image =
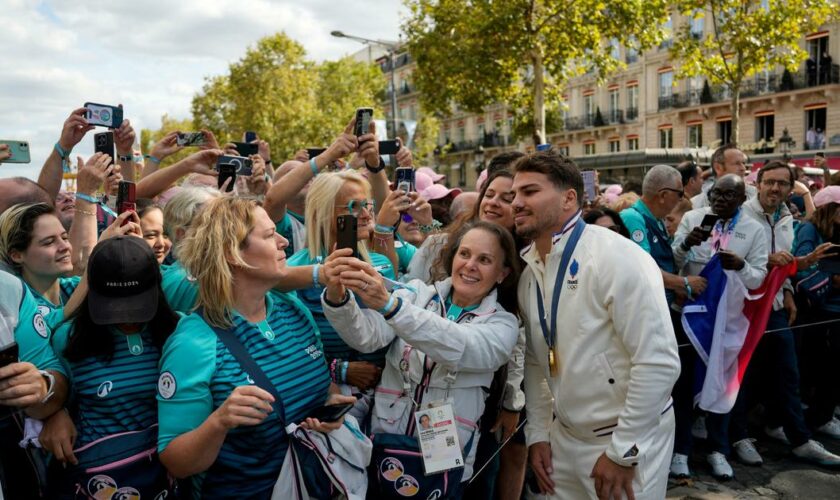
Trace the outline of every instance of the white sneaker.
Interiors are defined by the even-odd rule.
[[[825,424],[816,429],[817,431],[835,439],[840,439],[840,422],[835,418],[833,418]]]
[[[708,438],[708,434],[705,423],[705,417],[701,416],[696,418],[692,425],[691,433],[693,437],[699,440],[705,440]]]
[[[733,446],[736,456],[744,465],[758,466],[763,464],[763,459],[753,444],[754,440],[749,438],[746,438],[734,443]]]
[[[783,429],[783,427],[779,427],[775,428],[765,427],[764,431],[767,436],[778,441],[780,441],[786,444],[790,444]]]
[[[827,451],[821,443],[813,440],[809,440],[804,444],[793,449],[792,452],[795,456],[802,460],[819,465],[829,467],[840,467],[840,456],[835,455]]]
[[[734,475],[733,469],[723,454],[718,452],[711,452],[707,457],[707,462],[711,467],[713,476],[720,481],[726,481],[732,479]]]
[[[688,456],[686,455],[675,453],[672,457],[670,468],[670,477],[680,479],[690,477],[690,471],[688,465]]]

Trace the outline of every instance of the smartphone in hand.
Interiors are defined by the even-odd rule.
[[[357,218],[350,214],[338,216],[336,222],[336,249],[351,248],[353,251],[353,257],[359,258],[357,235]]]
[[[218,158],[216,164],[216,169],[221,173],[220,165],[232,165],[234,168],[234,172],[239,176],[251,176],[253,171],[253,161],[249,158],[241,156],[230,156],[226,155]]]
[[[2,161],[4,163],[18,163],[22,164],[31,162],[29,144],[27,141],[17,140],[0,140],[0,144],[5,144],[9,146],[9,151],[11,155],[8,159]]]
[[[596,172],[592,170],[581,171],[584,185],[584,190],[587,196],[589,202],[593,202],[597,197],[596,189],[595,188]]]
[[[396,139],[394,140],[379,141],[379,153],[382,155],[391,155],[395,154],[399,151],[400,147],[400,141]]]
[[[338,421],[340,419],[354,407],[354,403],[340,403],[342,404],[327,405],[319,407],[312,411],[307,418],[314,418],[318,420],[322,423],[330,423]]]
[[[189,132],[185,133],[178,133],[176,138],[176,142],[178,146],[182,146],[186,147],[193,146],[200,146],[205,144],[205,138],[203,132]]]
[[[116,203],[117,213],[120,214],[127,211],[136,211],[136,187],[135,183],[128,181],[119,181],[118,190]]]
[[[395,183],[396,189],[407,193],[415,191],[415,172],[413,168],[409,167],[403,167],[395,169]]]
[[[246,157],[258,154],[258,146],[256,143],[238,142],[234,142],[237,152],[242,156]]]
[[[244,142],[249,143],[251,143],[257,140],[257,136],[256,132],[252,131],[246,131],[244,135]]]
[[[218,178],[218,188],[221,189],[227,179],[231,179],[226,188],[224,192],[232,192],[236,181],[236,169],[235,165],[227,163],[228,164],[217,164],[217,168],[219,173]]]
[[[86,111],[85,117],[90,125],[107,127],[113,129],[119,128],[123,121],[123,111],[122,107],[88,102],[84,104]]]
[[[710,235],[715,225],[721,218],[720,216],[715,214],[710,213],[705,215],[699,226],[704,233]]]
[[[114,132],[109,130],[109,131],[98,133],[94,135],[94,151],[97,153],[103,153],[111,157],[113,164],[115,157],[115,151]]]
[[[368,107],[364,107],[356,109],[355,122],[355,128],[354,132],[357,137],[367,134],[369,130],[369,125],[372,119],[373,113],[373,109]]]

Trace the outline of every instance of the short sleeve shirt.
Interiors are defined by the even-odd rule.
[[[59,304],[54,304],[27,284],[27,287],[38,304],[38,309],[46,321],[50,328],[55,329],[64,321],[64,306],[77,287],[81,279],[79,276],[66,277],[59,278]]]
[[[182,265],[176,261],[173,265],[161,265],[162,289],[169,305],[173,311],[184,313],[188,313],[192,311],[195,305],[198,295],[197,283],[193,277],[189,275]]]
[[[52,370],[63,373],[62,365],[56,355],[50,342],[51,336],[51,329],[48,325],[38,303],[28,287],[24,286],[17,324],[14,334],[19,350],[19,359],[24,362],[30,362],[41,370]]]
[[[194,313],[181,319],[175,332],[166,342],[161,360],[158,384],[159,420],[159,450],[163,451],[176,438],[199,427],[213,411],[220,407],[237,386],[254,383],[201,315]],[[286,422],[299,423],[314,409],[324,404],[328,394],[330,379],[315,325],[309,313],[293,295],[271,292],[266,296],[267,318],[259,324],[251,323],[234,313],[232,331],[273,384],[280,395],[285,409]],[[207,471],[192,477],[194,498],[269,498],[282,466],[289,441],[277,411],[270,413],[260,425],[237,428],[229,431],[214,463]]]

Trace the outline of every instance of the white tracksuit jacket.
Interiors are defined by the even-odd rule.
[[[744,203],[742,208],[744,215],[748,215],[762,226],[769,246],[769,253],[771,254],[783,251],[792,252],[795,238],[794,219],[790,211],[784,203],[780,205],[779,220],[774,222],[773,216],[766,214],[757,196]],[[784,290],[794,291],[791,280],[787,278],[774,299],[773,309],[777,311],[784,308]]]
[[[477,422],[484,410],[486,394],[485,388],[489,388],[495,371],[509,361],[518,337],[518,321],[515,315],[506,312],[498,302],[495,289],[488,294],[476,309],[463,313],[458,323],[448,320],[441,313],[451,288],[451,280],[447,279],[430,286],[417,279],[409,283],[418,293],[403,288],[393,292],[404,301],[399,311],[387,320],[379,312],[360,308],[353,297],[342,306],[332,307],[322,298],[325,316],[348,345],[361,352],[371,352],[389,345],[381,380],[375,391],[375,403],[372,416],[372,433],[405,433],[416,409],[411,402],[413,396],[419,404],[446,399],[447,375],[454,373],[455,377],[448,394],[453,401],[461,449],[475,434],[471,449],[465,460],[464,481],[471,477],[479,436]],[[411,348],[409,355],[409,372],[411,387],[408,396],[403,396],[403,376],[399,366],[407,347]],[[426,363],[427,357],[438,364],[429,372]]]
[[[571,275],[571,265],[560,283],[554,283],[563,251],[570,232],[556,238],[543,266],[534,244],[522,251],[527,267],[519,282],[519,301],[527,332],[525,388],[528,423],[526,427],[527,443],[548,442],[553,415],[567,431],[579,439],[592,442],[605,441],[607,456],[616,463],[628,466],[641,462],[649,451],[646,446],[657,433],[662,416],[671,406],[670,393],[681,369],[660,270],[654,260],[636,244],[605,228],[588,224],[569,262],[577,261],[577,274]],[[541,330],[536,299],[538,281],[543,292],[546,314],[550,315],[554,286],[563,286],[557,311],[556,353],[560,375],[551,378],[548,363],[548,347]]]
[[[737,274],[749,290],[756,289],[762,284],[767,274],[767,266],[769,246],[769,241],[761,224],[746,214],[743,209],[726,248],[745,260],[745,266]],[[680,245],[695,227],[700,226],[705,215],[711,213],[711,207],[704,207],[687,212],[683,217],[675,234],[672,245],[676,266],[681,275],[698,275],[713,256],[713,250],[710,238],[686,252]],[[727,220],[723,225],[726,229],[731,222]]]

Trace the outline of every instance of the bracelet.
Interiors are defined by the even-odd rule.
[[[391,319],[392,318],[399,312],[401,308],[403,303],[403,299],[399,297],[396,301],[396,304],[393,310],[383,316],[386,321]]]
[[[692,288],[689,284],[688,278],[684,276],[684,285],[686,289],[688,298],[690,301],[693,297],[693,293]]]
[[[74,212],[84,215],[96,216],[98,214],[94,211],[89,211],[78,208],[74,208]]]
[[[380,233],[388,233],[393,234],[394,232],[394,227],[392,226],[388,226],[377,224],[376,223],[374,231]]]
[[[424,233],[429,233],[437,231],[442,228],[442,223],[438,221],[433,219],[432,223],[428,225],[419,225],[420,231]]]
[[[368,165],[366,159],[365,162],[365,168],[374,174],[381,172],[385,167],[386,166],[383,158],[380,155],[379,159],[379,163],[378,166],[376,166],[372,167]]]
[[[338,358],[334,358],[330,364],[330,368],[329,368],[331,380],[334,382],[337,382],[336,375],[336,366],[338,362]]]
[[[129,162],[133,161],[133,155],[119,155],[118,153],[118,161],[122,161]]]
[[[316,262],[313,267],[312,275],[313,287],[320,288],[321,286],[318,279],[319,278],[319,274],[320,264]]]
[[[147,154],[143,157],[153,162],[154,163],[159,164],[161,163],[161,159],[159,159],[156,157],[149,154]]]
[[[76,193],[75,197],[84,201],[94,204],[99,204],[100,200],[90,195],[82,193]]]
[[[60,146],[59,142],[56,142],[54,146],[54,150],[58,153],[61,159],[64,160],[68,157],[71,150],[65,150]]]
[[[318,175],[319,174],[319,170],[315,161],[315,158],[313,158],[309,160],[309,165],[313,175],[313,177]]]
[[[387,302],[383,308],[379,309],[378,312],[384,315],[388,313],[392,308],[396,299],[394,295],[392,294],[391,294]]]
[[[347,378],[346,378],[349,362],[345,361],[341,363],[341,374],[340,378],[342,383],[347,383]]]

